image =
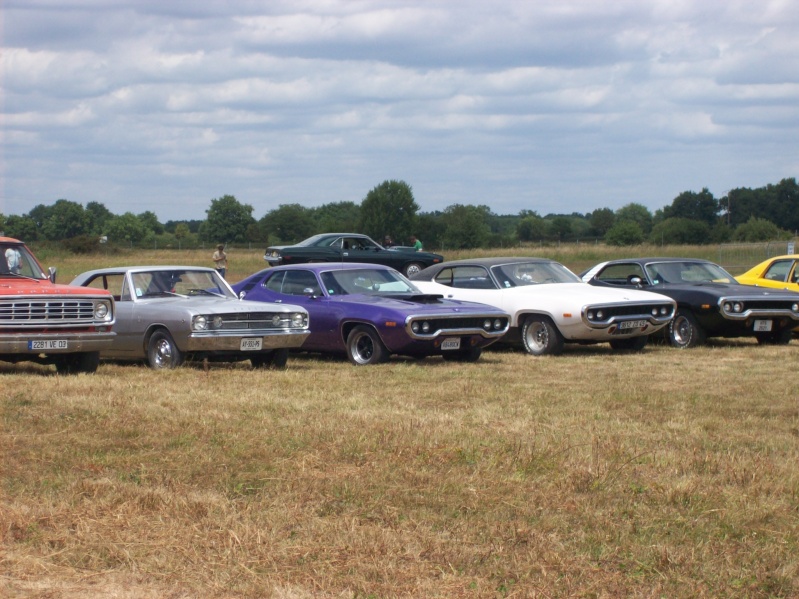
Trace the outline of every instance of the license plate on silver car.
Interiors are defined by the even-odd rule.
[[[241,351],[258,351],[262,350],[263,346],[263,339],[259,337],[260,338],[245,338],[241,339],[240,348]]]
[[[456,350],[460,349],[461,338],[448,338],[443,340],[441,347],[442,350]]]
[[[772,320],[761,320],[759,319],[754,321],[754,331],[759,332],[770,332],[772,329]]]
[[[619,323],[619,329],[625,330],[628,329],[642,328],[647,325],[647,320],[636,320],[634,321],[623,321]]]

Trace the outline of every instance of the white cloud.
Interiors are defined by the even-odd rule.
[[[256,217],[283,202],[319,203],[359,199],[385,179],[406,179],[424,210],[441,209],[452,203],[489,203],[496,211],[585,211],[639,201],[656,210],[682,191],[707,186],[718,193],[736,186],[758,186],[796,175],[795,139],[799,130],[799,84],[797,72],[799,9],[793,2],[635,0],[439,1],[298,1],[207,3],[142,0],[6,0],[2,90],[4,179],[0,212],[19,213],[63,197],[80,202],[99,201],[118,214],[134,205],[157,212],[161,219],[202,218],[211,198],[231,193],[256,207]]]

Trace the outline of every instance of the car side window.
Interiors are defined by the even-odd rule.
[[[780,282],[787,282],[790,271],[793,264],[793,260],[778,260],[771,264],[764,274],[764,278],[768,280]]]
[[[114,297],[115,301],[120,301],[122,297],[123,284],[124,280],[124,275],[121,273],[117,274],[109,274],[99,275],[87,282],[85,286],[90,288],[108,290]],[[130,293],[127,291],[127,299],[130,300]],[[123,287],[127,290],[127,286]]]
[[[268,278],[264,285],[265,288],[273,292],[278,293],[282,293],[282,285],[285,274],[285,272],[279,272]]]
[[[314,274],[310,271],[302,270],[286,271],[282,289],[282,294],[293,295],[306,295],[309,288],[314,295],[322,295],[321,289]]]
[[[630,281],[632,277],[639,277],[645,281],[646,279],[643,269],[638,263],[623,263],[621,264],[612,264],[607,266],[595,276],[595,279],[604,283],[612,285],[626,286],[631,284]]]
[[[494,289],[496,288],[486,268],[479,266],[458,266],[450,269],[449,282],[439,281],[439,277],[443,272],[436,277],[436,281],[455,288],[468,289]]]

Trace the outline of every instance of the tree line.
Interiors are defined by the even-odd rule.
[[[266,245],[293,243],[320,232],[362,232],[381,242],[388,235],[395,244],[407,244],[412,234],[424,241],[426,248],[453,249],[504,247],[525,243],[600,241],[613,245],[722,243],[733,241],[753,242],[791,238],[799,229],[799,188],[794,177],[756,189],[743,188],[730,190],[721,198],[716,198],[705,188],[699,192],[687,191],[678,195],[672,203],[652,213],[646,206],[634,202],[615,210],[603,207],[585,214],[580,213],[543,215],[527,208],[514,215],[497,215],[486,205],[453,204],[441,211],[422,212],[409,185],[403,181],[387,180],[370,190],[360,203],[345,201],[310,208],[297,204],[282,204],[256,220],[253,207],[229,195],[211,200],[205,219],[160,222],[153,212],[113,214],[102,203],[90,202],[86,205],[61,198],[51,205],[40,204],[24,215],[0,215],[0,232],[27,241],[56,241],[75,251],[93,251],[103,242],[118,246],[193,248],[206,243],[245,243]]]

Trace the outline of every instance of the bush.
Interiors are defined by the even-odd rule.
[[[644,239],[644,234],[642,228],[638,223],[631,220],[624,220],[618,222],[611,227],[606,234],[605,241],[608,245],[619,246],[627,246],[640,244]]]

